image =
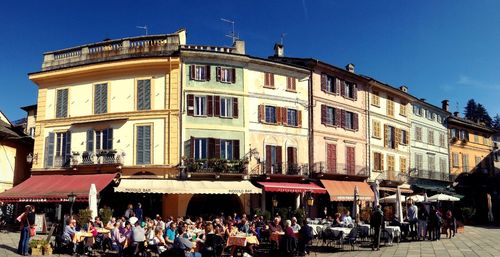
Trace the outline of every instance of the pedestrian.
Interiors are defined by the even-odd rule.
[[[410,231],[410,237],[414,238],[413,239],[414,241],[417,236],[417,232],[418,214],[418,208],[417,206],[413,204],[413,200],[411,198],[408,202],[407,214],[407,218],[409,223]]]
[[[124,216],[127,219],[133,216],[134,216],[133,206],[132,204],[128,204],[127,210],[125,211]]]
[[[435,217],[436,224],[435,229],[435,238],[436,240],[440,240],[442,227],[443,225],[443,218],[441,213],[439,209],[436,209],[435,212],[432,213]]]
[[[447,229],[446,230],[448,238],[454,237],[456,232],[456,220],[454,216],[453,215],[451,210],[448,210],[446,213],[446,221],[445,219]],[[448,233],[449,231],[449,235]]]
[[[131,243],[132,248],[131,253],[132,251],[134,256],[138,256],[139,253],[144,254],[145,252],[145,243],[146,239],[145,232],[144,228],[141,225],[137,217],[132,217],[128,220],[132,226],[131,238],[132,244]]]
[[[379,251],[380,249],[380,238],[381,228],[384,222],[384,216],[382,211],[380,205],[378,205],[374,208],[374,212],[372,214],[370,223],[372,228],[374,229],[374,234],[372,246],[372,250],[376,250]]]
[[[34,228],[35,218],[35,214],[32,206],[26,204],[25,209],[25,210],[16,220],[20,222],[20,226],[21,230],[17,253],[21,255],[27,256],[29,253],[28,254],[29,248],[29,242],[31,235],[31,229]]]
[[[143,219],[143,212],[142,205],[143,204],[139,203],[137,204],[137,208],[133,210],[133,211],[135,215],[135,217],[139,218],[138,219],[138,222],[141,223],[142,223]]]
[[[420,206],[418,209],[418,240],[425,240],[427,232],[427,228],[429,215],[426,208],[425,208],[424,204],[420,204]]]

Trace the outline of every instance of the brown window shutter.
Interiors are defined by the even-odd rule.
[[[387,147],[389,144],[389,140],[388,135],[389,137],[388,133],[389,135],[389,128],[387,124],[384,124],[384,147]]]
[[[231,82],[234,83],[236,82],[236,75],[235,68],[232,68],[231,71],[232,76],[231,77]]]
[[[281,120],[282,124],[287,125],[288,125],[288,118],[287,113],[288,109],[283,107],[281,107]]]
[[[207,98],[207,116],[213,116],[213,97],[212,95],[208,95]]]
[[[296,78],[292,78],[292,80],[293,90],[296,91]]]
[[[354,100],[357,100],[357,84],[353,84],[353,96]]]
[[[353,113],[353,129],[357,131],[359,128],[358,114],[357,113]]]
[[[344,121],[342,114],[343,111],[342,110],[338,108],[334,108],[335,116],[335,121],[334,121],[336,126],[342,127],[342,123],[344,122],[343,119]]]
[[[294,164],[297,164],[298,163],[297,154],[297,148],[295,147],[293,147],[293,156]]]
[[[326,91],[327,80],[327,76],[326,74],[322,74],[321,77],[321,89],[322,91]]]
[[[280,146],[276,146],[276,162],[278,165],[282,164],[282,147]]]
[[[279,107],[275,107],[276,123],[278,124],[282,124],[282,113],[281,109],[283,108]]]
[[[327,120],[326,116],[327,114],[327,106],[325,105],[321,105],[321,122],[322,124],[326,124]]]
[[[269,86],[270,85],[269,78],[269,73],[265,72],[267,73],[264,73],[264,84],[265,86]]]
[[[214,154],[213,158],[218,159],[220,159],[220,154],[221,140],[219,139],[214,139]]]
[[[406,131],[406,133],[405,144],[408,145],[409,141],[408,142],[409,139],[409,135],[410,137],[409,132],[410,131]]]
[[[240,158],[240,147],[239,140],[233,140],[233,159],[235,160],[239,160]]]
[[[215,146],[215,139],[213,138],[208,138],[208,140],[207,159],[211,159],[214,158]]]
[[[385,170],[384,155],[382,154],[380,154],[380,170],[383,170],[381,171]]]
[[[343,86],[343,81],[341,79],[337,78],[335,78],[335,92],[336,94],[340,94],[341,92],[341,90]]]
[[[221,67],[216,67],[216,81],[219,81],[217,82],[221,81]]]
[[[401,129],[397,128],[395,128],[395,148],[398,148],[399,142],[400,144],[401,136]]]
[[[190,94],[188,94],[187,97],[187,115],[189,116],[193,116],[194,114],[194,95]]]
[[[259,122],[264,123],[265,121],[265,105],[259,105],[258,110]]]
[[[195,65],[190,65],[189,68],[190,79],[193,80],[195,79]]]
[[[334,144],[327,144],[327,171],[333,173],[337,172],[336,171],[336,164],[337,166],[336,160],[337,162],[336,155],[336,145]]]
[[[345,118],[346,114],[346,111],[345,110],[341,110],[340,121],[342,129],[343,128],[345,128],[346,124]]]
[[[238,118],[239,111],[238,106],[238,98],[233,98],[233,111],[232,109],[233,113],[231,114],[233,114],[233,118]]]
[[[287,162],[289,165],[294,163],[293,158],[293,147],[287,147]]]
[[[274,74],[273,73],[269,73],[270,75],[270,84],[273,88],[275,84],[274,83]]]
[[[380,170],[380,155],[378,153],[374,153],[373,156],[374,157],[373,162],[373,170],[377,171]]]
[[[340,80],[340,88],[341,96],[345,96],[346,92],[345,91],[345,82],[342,80]]]
[[[211,77],[210,79],[211,75],[210,77],[211,73],[211,67],[210,65],[206,65],[206,77],[205,79],[206,81],[210,81]]]
[[[297,119],[297,123],[298,127],[302,127],[302,112],[303,111],[299,110],[297,115],[298,115]]]
[[[213,108],[214,108],[213,112],[215,117],[220,117],[220,96],[214,96],[214,101]]]
[[[272,146],[268,145],[266,145],[265,149],[265,153],[266,173],[271,173],[272,159],[271,154],[271,150]]]

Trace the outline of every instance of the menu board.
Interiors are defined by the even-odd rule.
[[[46,219],[45,214],[35,214],[35,218],[36,232],[39,233],[45,233],[47,232],[46,225]]]

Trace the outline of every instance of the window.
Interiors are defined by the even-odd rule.
[[[108,86],[106,82],[101,84],[96,84],[94,87],[94,114],[102,114],[107,112],[107,99],[108,101],[107,90]]]
[[[489,143],[489,139],[487,135],[483,135],[483,144],[488,145]],[[479,143],[479,140],[478,141]]]
[[[422,110],[420,106],[414,105],[413,108],[413,113],[418,116],[421,116],[421,110]]]
[[[458,133],[458,129],[454,128],[453,127],[450,131],[451,138],[457,138],[457,140],[459,136]]]
[[[422,128],[420,127],[415,127],[415,140],[421,142],[422,142]]]
[[[355,148],[353,147],[346,147],[346,168],[347,174],[351,175],[355,175],[355,169],[356,167],[355,162],[356,164],[355,157]]]
[[[287,109],[287,125],[292,126],[298,126],[298,111],[293,109]]]
[[[439,161],[440,168],[440,172],[443,173],[448,173],[446,166],[447,166],[447,160],[444,158],[440,158],[440,163]]]
[[[287,147],[287,156],[288,172],[290,172],[290,174],[296,174],[298,173],[297,158],[297,148],[295,147]]]
[[[206,116],[207,114],[207,100],[206,96],[194,96],[194,115],[197,116]]]
[[[434,131],[430,129],[429,128],[427,132],[428,140],[428,144],[434,145]]]
[[[458,153],[452,153],[452,163],[453,167],[459,167],[459,157]]]
[[[327,171],[331,173],[336,173],[337,171],[337,162],[336,149],[336,145],[334,144],[327,144]]]
[[[267,87],[274,88],[274,74],[272,73],[267,73],[267,71],[264,75],[264,87]]]
[[[441,124],[442,122],[442,116],[441,115],[437,115],[437,122]]]
[[[272,106],[265,106],[265,122],[268,123],[277,123],[276,111],[276,107]]]
[[[407,162],[406,158],[402,157],[400,157],[400,172],[402,173],[406,173],[407,171]]]
[[[423,170],[423,155],[418,153],[415,153],[415,168],[418,170]]]
[[[296,91],[296,78],[292,77],[287,77],[287,90],[290,91]]]
[[[207,159],[207,153],[208,155],[207,146],[207,141],[209,141],[205,138],[195,138],[193,141],[194,146],[193,149],[194,153],[193,155],[195,160],[200,160]]]
[[[220,158],[223,159],[229,160],[233,160],[233,140],[220,140]]]
[[[462,166],[463,170],[461,171],[466,172],[470,171],[469,170],[468,161],[468,156],[467,154],[463,154],[462,157]]]
[[[407,103],[405,102],[400,102],[400,110],[399,114],[402,116],[406,116],[406,107]]]
[[[395,149],[396,147],[396,128],[392,126],[384,125],[384,129],[385,139],[384,144],[385,142],[385,147],[390,147],[388,148]]]
[[[340,81],[336,78],[335,77],[324,74],[322,74],[321,79],[321,90],[329,93],[338,94],[338,85],[336,84],[340,84]]]
[[[394,101],[393,97],[387,97],[387,115],[391,117],[395,116],[394,115]]]
[[[136,164],[151,164],[151,145],[152,147],[151,137],[152,127],[148,125],[143,125],[145,126],[137,126],[136,129]]]
[[[479,143],[479,135],[477,133],[473,133],[474,137],[474,142]]]
[[[373,91],[372,94],[372,105],[377,106],[379,107],[380,105],[380,101],[379,92],[377,91]]]
[[[190,78],[191,80],[204,81],[209,81],[210,79],[210,66],[208,65],[190,65]]]
[[[235,83],[235,79],[236,75],[235,70],[234,68],[228,68],[218,67],[216,68],[217,72],[217,81],[225,83]]]
[[[68,116],[68,89],[60,89],[56,91],[56,118],[64,118]]]
[[[434,172],[435,170],[435,156],[432,155],[428,155],[428,168],[429,172]]]
[[[408,139],[407,131],[406,130],[402,130],[401,128],[400,132],[401,131],[400,141],[399,143],[403,145],[405,145],[409,142],[407,141]]]
[[[429,110],[425,110],[426,118],[430,120],[432,120],[432,112]]]
[[[86,151],[89,152],[97,152],[100,150],[112,150],[113,148],[113,131],[112,127],[107,129],[99,130],[93,130],[91,129],[87,130],[86,147]]]
[[[346,111],[345,112],[345,128],[350,129],[355,129],[354,122],[354,113]]]
[[[383,155],[380,153],[375,152],[373,153],[374,161],[373,159],[374,164],[372,165],[374,165],[373,169],[376,171],[383,171],[384,169],[384,164]]]
[[[345,81],[344,84],[343,96],[352,99],[356,99],[357,97],[357,91],[356,84],[353,84],[355,83]]]
[[[432,113],[432,120],[434,121],[436,118],[436,113]]]
[[[439,136],[439,144],[441,147],[445,147],[445,137],[444,133],[440,133]]]
[[[71,157],[71,131],[61,132],[56,133],[50,132],[45,140],[45,167],[64,167],[70,165]]]
[[[469,141],[469,134],[467,130],[460,130],[459,134],[460,140],[464,140]]]
[[[232,107],[233,101],[232,103],[232,98],[222,97],[220,97],[220,117],[224,117],[228,118],[233,116],[232,111]]]
[[[336,116],[340,114],[340,110],[329,106],[323,105],[321,106],[322,110],[322,124],[333,126],[336,125],[336,126],[340,126],[340,117],[338,117]]]
[[[151,80],[147,79],[143,79],[145,80],[137,80],[137,110],[150,110],[151,108]]]
[[[374,119],[373,124],[373,134],[372,136],[376,138],[381,138],[381,123],[379,121],[375,121]]]
[[[393,155],[388,155],[387,158],[387,171],[392,172],[396,171],[395,170],[395,159]]]
[[[280,174],[282,171],[281,164],[282,166],[282,152],[281,154],[282,146],[266,145],[266,161],[265,159],[266,167],[266,172],[274,174]]]

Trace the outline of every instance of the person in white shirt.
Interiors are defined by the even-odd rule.
[[[291,227],[292,229],[295,233],[299,232],[299,231],[301,227],[297,222],[297,218],[296,217],[292,217],[291,223]]]

